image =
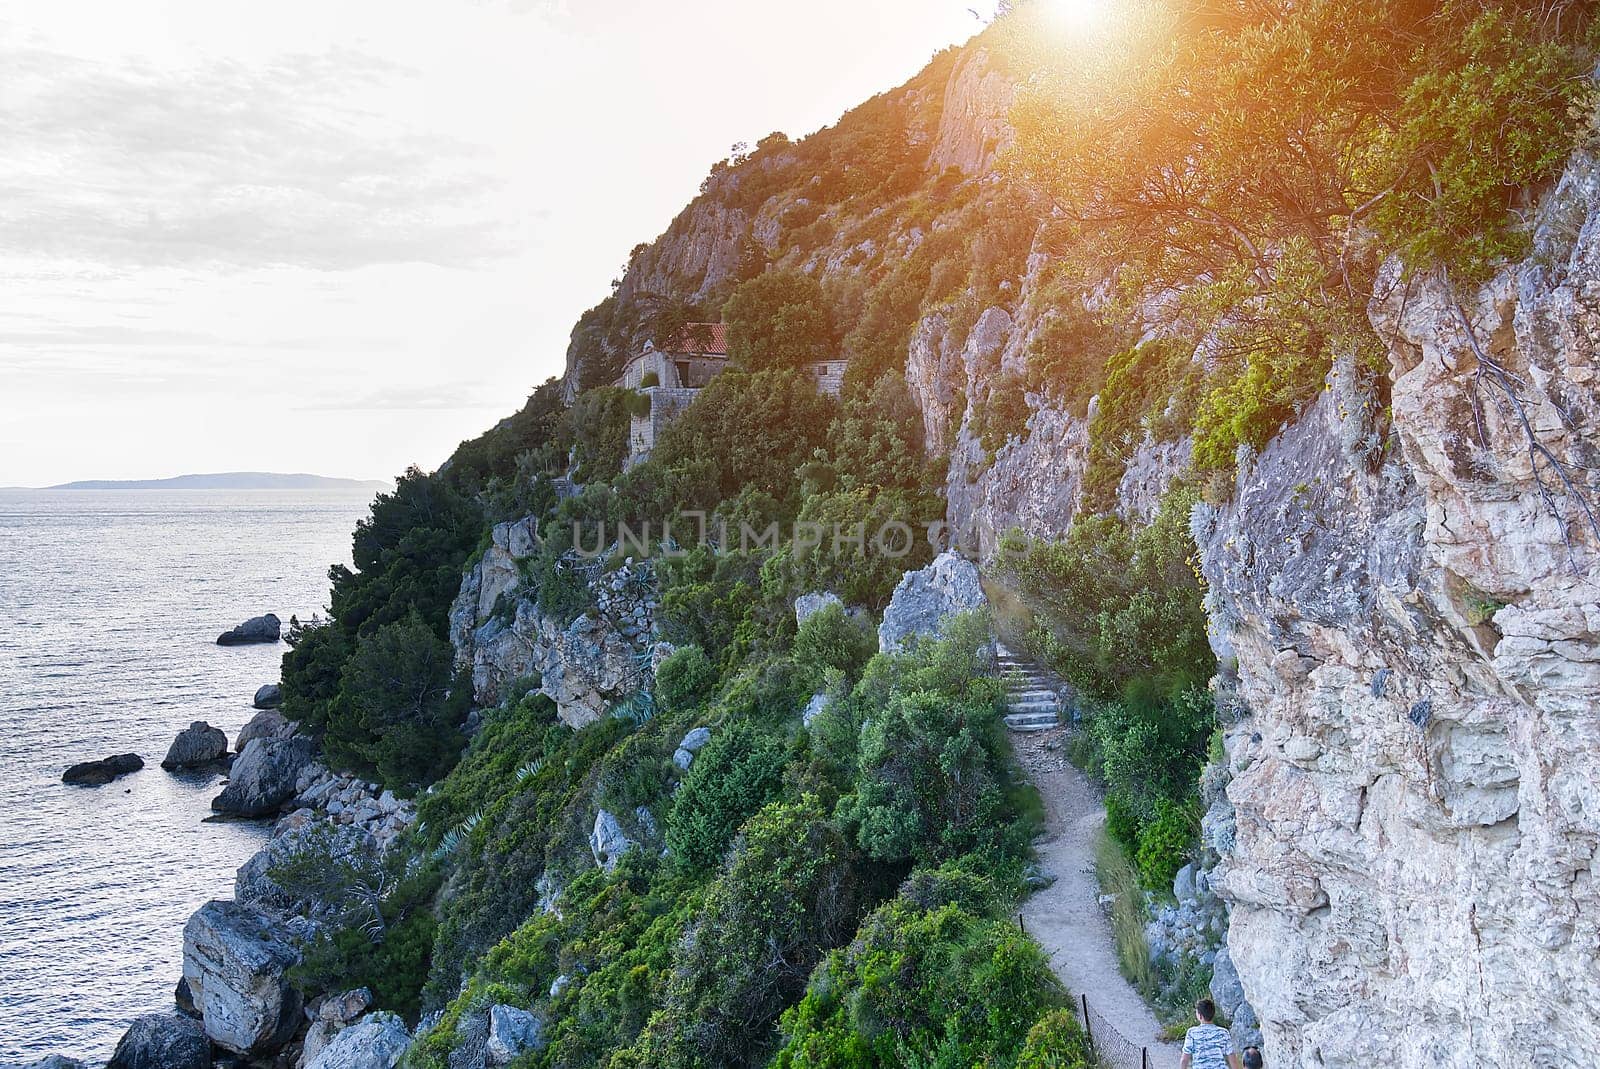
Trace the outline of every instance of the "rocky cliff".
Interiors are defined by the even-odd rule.
[[[510,686],[523,680],[552,699],[563,721],[577,728],[599,719],[613,705],[639,689],[653,662],[670,650],[653,641],[654,615],[659,604],[648,561],[635,564],[631,558],[615,569],[605,570],[599,559],[579,564],[598,593],[596,608],[566,623],[540,606],[534,586],[524,583],[520,565],[536,551],[536,516],[494,527],[490,545],[464,576],[461,591],[451,610],[451,635],[459,666],[471,672],[476,702],[485,708],[498,703]]]
[[[1389,267],[1369,314],[1389,350],[1394,438],[1380,453],[1369,422],[1374,403],[1344,371],[1313,409],[1242,469],[1233,501],[1196,517],[1217,647],[1224,658],[1231,815],[1210,822],[1226,849],[1217,884],[1233,908],[1228,947],[1267,1033],[1270,1065],[1581,1066],[1600,1058],[1595,959],[1600,903],[1591,867],[1600,832],[1600,740],[1593,717],[1600,688],[1600,542],[1589,512],[1596,497],[1596,338],[1600,328],[1600,183],[1593,159],[1578,159],[1543,204],[1532,256],[1470,293]]]
[[[1542,202],[1532,254],[1474,290],[1388,266],[1368,315],[1388,354],[1388,394],[1344,363],[1319,399],[1242,466],[1225,504],[1202,507],[1194,518],[1215,644],[1224,668],[1217,687],[1228,757],[1204,832],[1218,867],[1198,876],[1230,906],[1226,987],[1238,983],[1261,1019],[1272,1066],[1580,1066],[1600,1057],[1596,1005],[1600,901],[1590,866],[1600,835],[1600,738],[1592,719],[1600,682],[1599,490],[1595,350],[1600,325],[1600,182],[1593,159],[1580,157]],[[718,177],[669,234],[636,259],[625,286],[707,298],[734,280],[733,249],[754,240],[771,262],[812,270],[844,306],[861,313],[860,279],[875,285],[940,238],[970,227],[1007,184],[992,168],[1007,141],[1011,83],[982,49],[968,50],[887,99],[926,176],[914,207],[865,211],[781,175],[806,153],[788,148]],[[996,448],[980,424],[999,380],[1023,376],[1029,352],[1062,295],[1053,285],[1048,210],[1000,258],[992,289],[939,293],[937,269],[900,350],[929,451],[950,459],[946,498],[953,545],[981,562],[1011,527],[1045,539],[1063,535],[1080,509],[1094,407],[1077,416],[1030,392],[1025,424]],[[556,636],[527,601],[497,620],[494,608],[511,575],[498,548],[467,579],[457,636],[483,697],[534,667],[550,672]],[[1127,521],[1144,522],[1189,459],[1189,442],[1148,438],[1128,449],[1115,507]],[[560,698],[564,709],[592,710],[619,691],[615,684]],[[933,177],[956,168],[968,200],[939,201]],[[760,189],[762,175],[777,187],[734,208],[732,191]],[[575,346],[568,382],[582,378],[587,351]],[[619,639],[615,663],[645,647]]]

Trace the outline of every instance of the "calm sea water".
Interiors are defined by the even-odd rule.
[[[201,824],[219,787],[214,774],[166,774],[158,765],[177,730],[203,719],[233,735],[252,716],[251,697],[260,684],[277,680],[284,646],[217,647],[215,636],[245,618],[267,612],[306,617],[326,603],[328,565],[349,559],[349,534],[370,500],[369,492],[0,491],[0,812],[0,1066],[55,1053],[104,1060],[134,1016],[171,1007],[171,992],[181,970],[181,929],[190,912],[210,898],[230,895],[234,872],[267,835],[261,824]],[[145,757],[146,769],[101,788],[67,788],[58,778],[68,764],[130,750]]]

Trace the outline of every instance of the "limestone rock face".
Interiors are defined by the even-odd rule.
[[[162,769],[171,770],[195,767],[214,763],[223,759],[228,754],[228,742],[226,734],[220,729],[212,727],[206,721],[194,721],[189,727],[178,733],[161,764]]]
[[[214,811],[244,817],[256,817],[274,814],[295,795],[298,776],[312,758],[314,743],[308,738],[293,737],[289,738],[257,738],[249,741],[234,761],[227,786],[210,805]]]
[[[947,88],[940,125],[930,164],[937,171],[954,166],[970,174],[986,173],[999,153],[1009,146],[1015,135],[1008,118],[1015,95],[1015,80],[994,68],[986,50],[979,48],[961,60]]]
[[[107,1069],[211,1069],[211,1045],[200,1025],[191,1019],[177,1014],[150,1014],[137,1019],[118,1043]]]
[[[626,564],[608,575],[595,574],[598,607],[565,625],[542,610],[534,598],[523,595],[519,562],[535,552],[535,534],[532,518],[495,526],[490,546],[466,575],[451,612],[451,636],[460,666],[472,672],[475,697],[481,705],[494,705],[509,685],[521,679],[540,679],[540,691],[556,702],[561,719],[578,728],[599,719],[615,704],[648,681],[652,657],[655,612],[659,607],[650,563]]]
[[[879,629],[879,647],[881,652],[898,652],[915,636],[930,637],[940,635],[946,619],[964,612],[985,608],[987,604],[976,565],[946,550],[925,568],[906,573],[894,591]]]
[[[183,945],[183,975],[202,1018],[205,1035],[218,1045],[240,1054],[269,1054],[281,1048],[292,1038],[300,1022],[301,997],[289,983],[285,974],[300,959],[282,930],[262,914],[230,901],[214,899],[191,916],[185,927]]]
[[[380,1012],[371,1014],[338,1032],[307,1065],[305,1069],[394,1069],[409,1045],[410,1038],[403,1021],[396,1014]]]
[[[1600,892],[1589,869],[1600,835],[1600,734],[1593,729],[1600,675],[1600,542],[1579,509],[1578,492],[1595,501],[1600,360],[1600,180],[1592,160],[1579,158],[1543,203],[1530,259],[1458,298],[1438,279],[1386,269],[1369,315],[1389,349],[1397,455],[1374,440],[1369,403],[1342,373],[1307,414],[1242,469],[1234,502],[1196,518],[1224,684],[1231,818],[1208,820],[1207,835],[1228,848],[1214,876],[1231,907],[1229,955],[1264,1030],[1269,1066],[1586,1066],[1600,1060],[1600,1019],[1587,1009],[1599,1005]]]
[[[987,463],[982,443],[964,426],[958,434],[946,488],[948,521],[953,544],[977,559],[988,560],[997,550],[1000,537],[1013,526],[1037,538],[1057,538],[1069,528],[1078,508],[1088,440],[1088,422],[1056,408],[1043,407],[1030,416],[1027,436],[1007,442]]]
[[[949,453],[957,430],[970,413],[972,403],[985,395],[1001,366],[1003,353],[1014,332],[1011,314],[996,306],[984,311],[963,338],[956,333],[943,312],[931,314],[920,320],[909,347],[906,369],[906,381],[923,415],[925,449],[934,454]]]
[[[273,709],[282,703],[282,692],[281,685],[276,683],[268,683],[258,688],[253,697],[253,707],[260,710]]]

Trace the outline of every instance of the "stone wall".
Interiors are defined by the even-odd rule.
[[[641,391],[650,398],[650,411],[644,415],[631,417],[629,428],[629,449],[623,470],[628,470],[647,459],[653,450],[660,433],[690,405],[699,392],[699,389],[656,386]]]

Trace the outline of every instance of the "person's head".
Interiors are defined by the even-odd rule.
[[[1212,1000],[1208,998],[1202,998],[1195,1005],[1195,1015],[1201,1022],[1211,1023],[1215,1020],[1216,1009]]]
[[[1251,1046],[1244,1049],[1242,1063],[1245,1069],[1264,1069],[1264,1062],[1262,1054],[1258,1047]]]

